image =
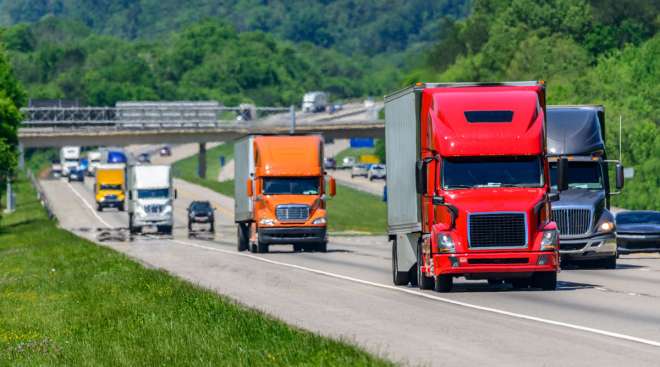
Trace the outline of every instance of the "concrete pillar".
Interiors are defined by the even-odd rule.
[[[201,178],[205,179],[206,177],[206,143],[199,143],[198,165],[198,176]]]
[[[25,164],[24,149],[23,145],[20,141],[18,144],[18,163],[19,169],[23,170],[25,168]]]

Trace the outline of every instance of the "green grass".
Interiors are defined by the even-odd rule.
[[[207,179],[202,179],[197,174],[197,155],[192,156],[178,161],[173,165],[173,172],[174,176],[195,184],[206,187],[225,195],[234,197],[234,184],[233,180],[220,182],[216,180],[220,171],[220,167],[219,156],[225,156],[226,163],[233,158],[234,151],[233,144],[226,143],[219,146],[207,150]]]
[[[17,185],[19,207],[16,213],[4,217],[0,223],[0,365],[25,366],[57,365],[84,366],[108,365],[141,366],[171,365],[178,366],[253,366],[326,365],[330,366],[385,365],[389,363],[362,351],[356,347],[293,328],[253,310],[249,310],[211,292],[203,290],[160,271],[146,269],[115,251],[95,245],[57,227],[47,219],[31,188],[24,180]]]
[[[342,185],[337,185],[337,196],[331,199],[328,203],[329,220],[328,229],[332,232],[362,232],[366,234],[384,234],[387,228],[386,219],[386,204],[377,196],[359,191]],[[218,156],[225,155],[228,161],[233,155],[233,144],[224,144],[207,151],[207,179],[202,179],[197,176],[197,155],[178,161],[174,165],[174,175],[189,182],[203,186],[230,197],[234,197],[234,181],[217,182],[217,178],[219,170]]]

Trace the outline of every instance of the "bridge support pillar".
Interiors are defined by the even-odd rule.
[[[199,143],[198,165],[198,176],[205,179],[206,177],[206,143]]]
[[[22,143],[19,142],[18,145],[18,165],[19,169],[23,170],[25,167],[24,147]]]

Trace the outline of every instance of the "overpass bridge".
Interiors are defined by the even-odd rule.
[[[18,131],[19,145],[22,166],[22,151],[27,148],[74,146],[123,146],[137,144],[172,144],[199,143],[200,154],[199,158],[200,176],[205,176],[205,143],[229,141],[248,134],[321,133],[326,139],[360,137],[374,137],[379,138],[384,136],[384,121],[378,120],[377,113],[383,104],[366,107],[360,103],[348,104],[335,113],[303,113],[295,111],[294,107],[259,107],[248,105],[233,107],[220,106],[217,102],[123,102],[114,107],[30,107],[21,110],[25,118]]]

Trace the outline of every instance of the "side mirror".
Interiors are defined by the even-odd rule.
[[[616,167],[616,186],[617,190],[621,190],[624,186],[624,166],[621,164],[617,164]]]
[[[129,200],[133,200],[133,196],[132,191],[128,191],[128,196]]]
[[[557,183],[558,191],[564,191],[568,189],[568,181],[567,177],[568,171],[568,160],[565,158],[560,158],[558,162],[557,173]]]
[[[329,183],[328,181],[329,188],[328,188],[330,197],[331,196],[335,196],[336,194],[336,182],[334,178],[333,177],[329,177]]]
[[[246,189],[247,195],[248,197],[252,197],[254,193],[253,190],[253,180],[251,179],[247,179],[246,184]]]
[[[416,166],[415,178],[416,180],[416,188],[417,194],[421,195],[426,193],[427,189],[427,172],[426,168],[427,166],[426,162],[422,161],[417,161]]]
[[[560,194],[556,192],[552,192],[548,194],[548,200],[551,202],[555,202],[560,200]]]
[[[176,188],[174,191],[174,199],[177,199],[178,197],[178,191]]]

